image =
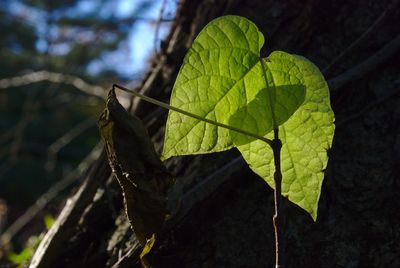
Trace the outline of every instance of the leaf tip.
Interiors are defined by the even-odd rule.
[[[310,214],[314,222],[318,221],[317,220],[317,211],[313,210],[315,211],[310,212],[312,213]]]
[[[170,158],[171,156],[171,155],[167,153],[163,150],[161,155],[160,158],[161,161],[164,161]]]

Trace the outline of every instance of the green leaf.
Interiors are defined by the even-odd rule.
[[[175,83],[171,98],[171,105],[202,117],[225,124],[246,129],[258,135],[264,135],[273,129],[273,111],[267,105],[267,91],[272,96],[276,111],[278,124],[285,122],[302,102],[305,94],[304,88],[295,77],[291,77],[293,84],[279,84],[280,89],[274,85],[273,80],[267,85],[265,76],[281,81],[282,74],[278,72],[268,72],[264,75],[259,54],[264,41],[264,37],[253,23],[244,18],[236,16],[224,16],[210,22],[199,34],[186,56]],[[223,128],[191,118],[174,111],[170,111],[168,117],[162,158],[166,159],[176,155],[207,153],[222,151],[232,148],[236,144],[241,144],[248,141],[235,133]],[[261,114],[264,120],[258,120]]]
[[[236,16],[225,16],[212,21],[201,31],[188,52],[177,78],[171,97],[171,105],[180,109],[204,118],[247,131],[273,140],[272,130],[279,126],[279,136],[283,143],[281,158],[283,180],[282,185],[282,194],[307,211],[316,219],[318,202],[323,178],[323,172],[327,163],[327,149],[331,146],[334,130],[334,116],[330,106],[329,91],[325,81],[318,68],[305,58],[279,51],[273,52],[268,58],[260,59],[259,53],[264,41],[264,37],[253,23],[244,18]],[[274,168],[272,150],[266,142],[195,119],[171,110],[168,116],[163,152],[163,159],[178,155],[208,153],[221,151],[237,147],[254,172],[261,176],[270,186],[274,188],[273,175]]]
[[[51,230],[50,229],[54,223],[55,221],[54,217],[50,214],[49,215],[48,213],[44,215],[43,220],[45,224],[47,230]]]
[[[284,123],[279,128],[279,136],[283,144],[281,152],[281,166],[283,179],[282,184],[282,195],[287,196],[289,200],[298,205],[305,210],[316,220],[321,187],[324,176],[323,171],[326,167],[328,158],[327,149],[331,147],[334,131],[334,115],[330,105],[329,90],[323,76],[315,65],[303,57],[292,55],[282,52],[274,52],[267,58],[273,62],[282,62],[282,71],[288,72],[297,77],[306,88],[306,95],[303,105]],[[273,154],[271,148],[263,142],[257,140],[237,147],[253,171],[263,178],[270,186],[274,187],[273,175],[274,169]],[[265,137],[273,138],[272,132]]]
[[[33,256],[34,250],[35,249],[29,248],[24,248],[21,252],[17,253],[14,253],[12,252],[8,254],[8,260],[15,264],[21,264],[28,261]]]
[[[248,130],[255,134],[263,136],[272,131],[276,127],[286,122],[304,101],[306,91],[305,86],[298,77],[298,71],[289,60],[291,55],[284,52],[280,52],[287,55],[287,59],[277,60],[272,57],[263,60],[261,67],[261,71],[260,76],[263,77],[263,88],[259,91],[257,96],[253,99],[245,106],[237,110],[237,112],[231,116],[229,124],[242,129]],[[231,136],[236,147],[237,146],[243,145],[255,140],[254,138],[231,131]]]

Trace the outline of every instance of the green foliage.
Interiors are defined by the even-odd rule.
[[[17,253],[13,252],[9,252],[7,256],[8,260],[15,264],[20,265],[25,265],[32,257],[39,244],[43,237],[43,234],[42,234],[38,236],[31,236],[27,241],[24,248],[19,252]],[[24,266],[16,266],[19,267],[26,267]]]
[[[171,97],[171,105],[201,117],[272,139],[272,130],[279,127],[280,138],[283,143],[281,155],[283,180],[282,185],[282,194],[311,214],[316,219],[318,202],[323,176],[323,171],[327,163],[326,149],[331,146],[334,130],[334,117],[330,104],[328,87],[318,68],[305,58],[279,51],[275,51],[265,58],[260,58],[260,50],[264,42],[264,37],[255,25],[247,19],[236,16],[223,16],[209,23],[199,34],[186,56],[177,78]],[[164,159],[178,155],[209,153],[222,151],[235,147],[239,149],[252,170],[262,177],[273,188],[273,155],[269,144],[257,139],[189,117],[170,109],[167,122],[163,154]]]
[[[12,263],[17,264],[21,264],[28,261],[33,256],[34,250],[35,249],[30,248],[26,248],[24,249],[18,253],[9,253],[8,258]]]
[[[43,220],[47,230],[50,230],[51,226],[54,224],[55,220],[55,218],[50,214],[48,213],[44,215]]]
[[[53,184],[77,165],[100,140],[93,119],[93,126],[56,152],[56,162],[53,169],[48,169],[46,165],[52,144],[73,128],[90,117],[100,113],[103,103],[69,85],[45,82],[31,83],[24,86],[0,89],[0,195],[13,210],[21,211],[29,206]],[[129,21],[129,28],[126,19],[113,16],[105,17],[97,11],[90,14],[83,13],[78,0],[69,1],[63,0],[56,1],[28,0],[18,1],[16,10],[14,1],[6,0],[0,4],[0,79],[18,76],[35,70],[44,70],[77,76],[92,84],[102,85],[116,79],[124,79],[114,71],[115,65],[107,64],[112,71],[94,77],[88,71],[88,64],[92,62],[100,62],[103,56],[121,49],[121,43],[127,40],[135,21]],[[108,0],[94,3],[103,8],[107,3],[115,5],[114,1]],[[17,214],[8,220],[12,222]],[[86,25],[81,21],[90,21]]]
[[[273,52],[269,57],[273,62],[282,60],[291,71],[292,75],[296,76],[301,84],[306,87],[306,94],[304,102],[292,116],[283,124],[279,128],[279,136],[282,141],[281,160],[283,178],[282,183],[282,195],[287,196],[289,200],[306,210],[316,221],[318,204],[322,182],[324,177],[323,171],[326,167],[328,159],[327,149],[331,147],[334,131],[334,115],[330,105],[329,90],[323,76],[315,65],[303,57],[290,55],[282,52]],[[254,172],[263,177],[272,188],[274,184],[273,177],[274,168],[273,155],[272,151],[267,144],[258,140],[256,140],[237,147]],[[265,137],[273,138],[272,132]]]
[[[99,141],[99,137],[94,118],[101,112],[104,102],[78,90],[74,86],[45,81],[16,87],[0,88],[0,197],[6,201],[9,210],[14,212],[8,216],[4,228],[8,227],[29,207],[54,184],[65,177],[75,173],[75,169]],[[125,80],[115,65],[110,63],[115,57],[126,53],[124,43],[129,42],[130,33],[136,33],[135,28],[139,20],[135,20],[146,10],[146,5],[134,3],[134,6],[141,6],[142,10],[125,12],[126,18],[109,10],[110,6],[120,5],[111,0],[101,1],[92,1],[93,12],[89,14],[87,8],[82,8],[85,1],[73,0],[46,1],[42,0],[3,0],[0,5],[0,80],[17,77],[32,71],[43,70],[76,76],[91,84],[102,86],[116,80]],[[28,228],[26,232],[18,232],[12,239],[11,248],[20,249],[27,235],[42,231],[35,228]],[[99,63],[101,68],[103,61],[107,64],[100,76],[89,72],[92,63]],[[51,202],[56,207],[69,193],[69,188],[78,182],[74,182]],[[64,135],[70,136],[71,130],[75,133],[79,132],[78,136],[60,147],[60,141],[65,141]],[[17,250],[10,258],[17,259],[27,255],[28,250],[22,251]],[[93,116],[92,127],[80,127],[81,123],[86,121]],[[42,226],[41,218],[37,217],[27,224]],[[0,264],[9,255],[0,253]],[[145,1],[148,5],[154,5],[154,1]],[[46,224],[50,226],[51,222],[47,217]]]

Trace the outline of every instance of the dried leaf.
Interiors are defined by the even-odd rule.
[[[145,128],[139,119],[131,115],[121,106],[116,97],[114,90],[112,89],[109,94],[106,107],[98,122],[99,128],[105,144],[110,166],[122,189],[127,216],[134,231],[138,239],[142,246],[160,230],[168,213],[166,208],[167,200],[167,192],[169,187],[173,182],[172,176],[168,173],[155,151],[152,143]]]

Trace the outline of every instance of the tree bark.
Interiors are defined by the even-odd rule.
[[[154,56],[153,66],[140,88],[141,92],[156,99],[167,101],[185,53],[199,31],[213,18],[227,14],[239,14],[255,22],[266,37],[263,55],[279,49],[307,57],[323,70],[328,66],[327,75],[337,127],[333,147],[329,150],[330,158],[321,195],[318,220],[315,224],[309,215],[283,198],[281,205],[285,208],[281,226],[284,238],[285,267],[400,267],[399,251],[400,221],[397,205],[400,197],[399,168],[400,143],[399,62],[395,59],[399,54],[398,46],[385,46],[397,40],[400,33],[397,26],[400,8],[398,1],[333,1],[294,1],[199,0],[181,2],[176,19],[160,53]],[[153,267],[273,267],[275,262],[274,235],[272,216],[274,212],[273,191],[249,169],[236,150],[218,154],[172,158],[164,164],[177,180],[169,195],[169,207],[176,219],[165,226],[148,258]],[[31,267],[139,267],[140,246],[123,212],[121,191],[108,166],[106,156],[102,154],[75,195],[69,199],[55,224],[43,240],[31,263]],[[140,118],[151,136],[156,151],[160,152],[167,112],[135,99],[131,113]],[[371,28],[378,18],[380,24]]]

